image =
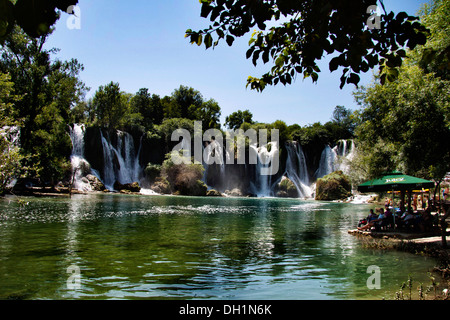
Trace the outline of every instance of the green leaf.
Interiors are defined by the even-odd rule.
[[[283,66],[285,62],[285,57],[281,55],[281,56],[278,57],[275,62],[275,65],[280,68],[283,67]]]
[[[216,32],[219,38],[222,38],[220,39],[224,38],[224,34],[223,30],[219,29],[217,29]]]
[[[330,72],[333,72],[337,70],[340,64],[340,57],[336,57],[334,58],[330,61],[329,66]]]
[[[207,33],[204,40],[205,45],[206,49],[208,49],[212,46],[213,40],[211,34]]]
[[[250,58],[252,55],[254,51],[254,47],[251,47],[246,53],[246,58],[249,59],[250,59]]]
[[[212,11],[213,7],[211,6],[207,3],[203,3],[202,5],[201,12],[201,17],[206,18],[207,18],[211,11]]]
[[[359,75],[355,73],[351,73],[347,80],[347,83],[353,83],[356,87],[360,81],[360,79]]]
[[[12,4],[9,0],[0,0],[0,41],[2,42],[5,38],[11,31],[14,25],[14,16],[13,12],[14,8]]]
[[[197,42],[196,42],[198,46],[202,46],[201,45],[203,41],[203,36],[200,34],[199,33],[197,40]]]
[[[269,50],[265,50],[263,53],[262,58],[264,64],[266,64],[269,60]]]
[[[233,36],[229,35],[226,36],[226,41],[229,46],[232,46],[234,42],[235,38]]]

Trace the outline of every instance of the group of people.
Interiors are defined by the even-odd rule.
[[[393,227],[402,228],[417,227],[423,232],[431,228],[433,224],[433,217],[431,214],[429,207],[421,212],[422,213],[415,214],[411,211],[406,211],[401,208],[393,214],[388,204],[386,204],[384,211],[383,208],[376,209],[375,213],[373,209],[370,209],[370,213],[368,217],[360,221],[358,229],[362,231],[373,229],[379,230],[385,227]]]

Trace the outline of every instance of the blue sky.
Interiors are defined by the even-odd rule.
[[[343,90],[339,90],[341,71],[329,74],[327,63],[322,64],[318,84],[312,84],[310,80],[303,80],[301,76],[290,86],[268,87],[262,94],[246,88],[247,76],[260,76],[268,70],[269,65],[254,66],[245,56],[248,46],[249,35],[237,40],[232,48],[224,44],[212,50],[190,44],[184,37],[186,29],[199,30],[208,26],[209,21],[200,17],[200,5],[198,0],[168,0],[164,1],[148,0],[115,1],[97,0],[93,1],[79,0],[81,29],[68,29],[67,24],[68,15],[64,14],[57,24],[56,29],[47,42],[47,46],[61,49],[57,56],[65,60],[76,58],[86,67],[80,77],[91,90],[86,97],[91,97],[99,87],[112,81],[120,83],[122,90],[134,94],[141,88],[149,88],[150,92],[162,96],[169,95],[181,85],[186,85],[194,88],[202,93],[205,99],[214,98],[222,108],[222,124],[225,117],[235,111],[248,109],[253,113],[255,121],[272,123],[276,120],[283,120],[289,125],[296,123],[303,126],[317,122],[325,123],[329,120],[336,105],[342,105],[352,109],[359,108],[354,101],[352,93],[356,88],[352,85],[346,86]],[[410,14],[415,14],[425,0],[384,0],[386,10],[396,12],[405,11]],[[369,84],[373,76],[370,71],[362,79],[361,84]]]

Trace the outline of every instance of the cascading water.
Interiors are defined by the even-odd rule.
[[[286,165],[286,171],[284,175],[290,179],[296,186],[298,191],[301,198],[311,198],[312,192],[310,185],[306,161],[306,158],[302,149],[299,143],[295,142],[287,142],[286,145],[287,153],[288,153]]]
[[[83,191],[92,191],[91,186],[85,177],[89,174],[97,176],[109,190],[114,190],[115,181],[121,184],[140,182],[143,177],[143,170],[139,161],[143,146],[143,137],[141,138],[139,148],[135,148],[134,138],[129,134],[121,131],[109,132],[101,129],[97,139],[101,139],[101,146],[100,157],[102,156],[103,163],[97,163],[94,171],[85,157],[85,126],[77,124],[70,128],[70,135],[73,145],[71,160],[73,169],[74,188]],[[203,147],[203,165],[205,169],[204,181],[211,188],[223,191],[237,188],[241,190],[243,194],[254,194],[260,197],[268,197],[273,196],[276,189],[276,184],[280,182],[280,175],[276,175],[277,182],[275,180],[273,162],[279,154],[279,144],[274,142],[261,146],[250,145],[250,155],[256,156],[257,163],[249,162],[242,163],[240,167],[231,165],[234,155],[228,154],[229,150],[213,139],[209,144]],[[295,185],[301,198],[313,197],[314,187],[311,183],[305,154],[299,142],[286,142],[285,149],[287,155],[283,177],[289,178]],[[341,170],[345,173],[349,172],[349,162],[355,154],[355,146],[352,140],[341,140],[334,149],[327,145],[322,153],[319,166],[314,176],[314,180],[329,174],[337,170]],[[182,149],[190,149],[188,142],[182,144]]]
[[[256,148],[255,146],[251,146],[252,151],[257,153],[257,159],[258,159],[256,175],[257,177],[256,193],[258,197],[268,197],[272,196],[272,176],[277,173],[274,170],[274,163],[275,159],[279,154],[279,147],[277,142],[272,142],[266,145]]]
[[[338,156],[335,149],[333,149],[329,146],[326,146],[323,152],[322,151],[321,159],[319,165],[319,167],[315,174],[316,179],[318,179],[330,174],[336,170],[336,162],[338,158]]]
[[[74,124],[70,129],[70,136],[73,146],[71,158],[72,171],[73,187],[78,190],[86,192],[93,191],[88,181],[87,181],[82,178],[91,171],[90,165],[88,161],[84,158],[84,151],[85,143],[84,139],[85,133],[85,125]]]
[[[142,145],[142,138],[141,141],[141,145],[137,154],[136,155],[133,137],[129,134],[121,131],[117,131],[117,146],[115,147],[112,143],[109,134],[105,137],[101,131],[101,136],[103,151],[104,162],[103,175],[103,182],[108,189],[113,190],[116,181],[122,184],[137,182],[139,182],[141,177],[142,169],[139,162],[140,153]]]
[[[223,189],[225,189],[227,185],[226,172],[226,159],[224,153],[224,148],[216,140],[212,140],[207,146],[203,148],[203,165],[205,169],[204,178],[205,183],[208,184],[208,175],[212,172],[217,174],[217,170],[213,171],[212,166],[219,165],[218,175],[217,179],[213,179],[215,183],[215,187],[219,186]]]
[[[340,140],[335,148],[333,149],[336,153],[338,158],[335,164],[335,170],[339,170],[343,171],[344,174],[349,174],[350,170],[350,162],[353,158],[355,154],[356,149],[355,151],[354,141],[352,140]]]

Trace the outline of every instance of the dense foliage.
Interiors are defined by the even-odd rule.
[[[354,161],[354,172],[358,172],[359,176],[375,177],[386,171],[399,170],[409,174],[440,180],[449,171],[450,155],[449,143],[450,139],[450,112],[449,53],[450,37],[449,29],[450,23],[450,2],[437,0],[430,6],[425,7],[422,13],[422,20],[432,32],[427,45],[408,52],[408,56],[400,70],[398,80],[381,86],[378,75],[373,84],[358,91],[356,96],[362,108],[358,115],[359,123],[356,133],[358,146],[360,151]],[[429,62],[424,64],[424,59]]]
[[[36,38],[48,34],[51,28],[56,22],[62,12],[67,12],[69,7],[77,4],[79,0],[0,0],[0,43],[4,41],[12,31],[15,25],[19,26],[22,29],[30,36]]]
[[[186,30],[186,35],[192,43],[200,45],[205,44],[206,48],[216,46],[224,39],[228,45],[232,46],[236,38],[253,32],[246,57],[256,65],[260,59],[265,64],[271,61],[273,67],[260,78],[249,77],[248,84],[251,88],[261,91],[268,85],[291,84],[299,74],[310,78],[316,83],[321,71],[316,63],[326,55],[331,55],[332,59],[329,64],[330,72],[342,67],[341,88],[347,83],[359,84],[360,79],[359,74],[378,66],[382,71],[381,80],[394,79],[398,72],[396,68],[400,66],[405,55],[405,46],[411,49],[426,42],[426,30],[416,18],[402,12],[396,16],[393,12],[387,13],[384,9],[383,1],[379,1],[384,13],[380,16],[375,16],[373,11],[376,7],[374,0],[321,0],[307,1],[285,0],[201,0],[201,16],[209,19],[212,25],[201,31]]]
[[[70,164],[68,160],[72,149],[70,138],[66,133],[72,106],[81,100],[86,89],[85,85],[77,78],[84,67],[75,59],[68,61],[52,60],[52,54],[56,53],[57,49],[47,50],[43,48],[47,37],[31,38],[19,28],[15,27],[7,36],[1,48],[0,72],[8,74],[14,86],[14,93],[22,98],[14,103],[13,118],[20,122],[21,131],[20,136],[21,153],[24,157],[22,164],[29,168],[29,177],[40,178],[53,185],[62,179],[70,170]]]

